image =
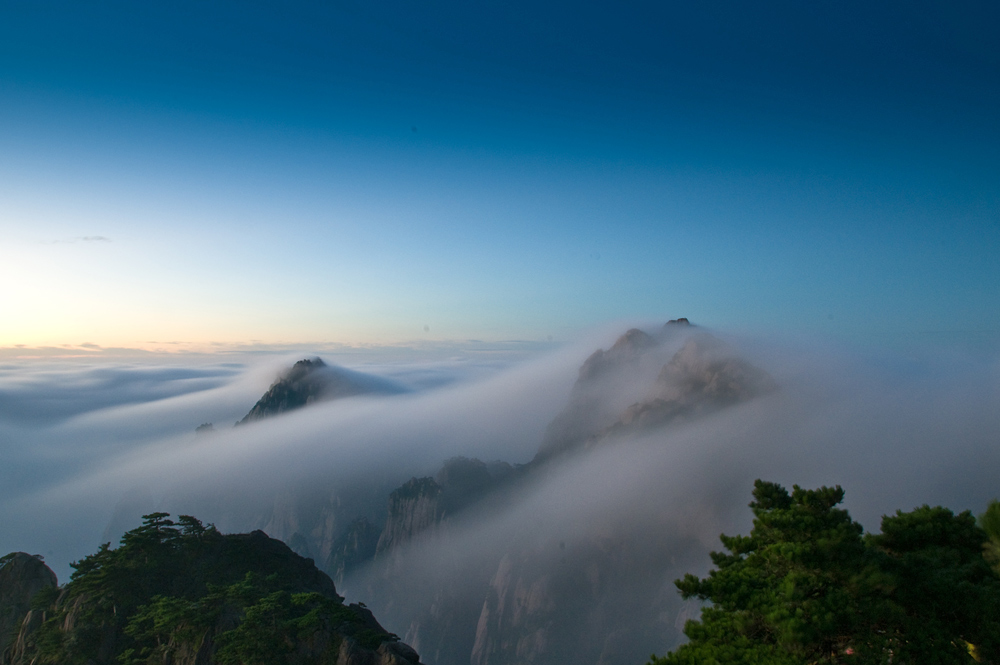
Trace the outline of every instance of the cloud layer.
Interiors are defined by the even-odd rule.
[[[964,351],[945,343],[921,351],[847,350],[811,341],[729,337],[749,360],[769,371],[781,386],[780,391],[705,418],[610,443],[531,477],[509,501],[457,516],[444,530],[405,549],[397,563],[417,597],[449,575],[454,589],[496,578],[498,551],[518,551],[541,568],[626,542],[616,563],[601,573],[622,591],[601,597],[622,621],[655,611],[662,633],[647,640],[655,649],[669,648],[692,609],[678,600],[670,582],[685,572],[705,573],[719,533],[748,532],[751,482],[758,476],[792,486],[843,485],[848,509],[868,530],[878,530],[880,515],[926,503],[980,511],[1000,490],[1000,361],[995,353]],[[585,340],[526,362],[470,365],[459,360],[372,363],[360,369],[407,384],[416,390],[403,395],[353,398],[321,404],[235,430],[229,427],[261,395],[288,357],[242,367],[67,367],[57,370],[6,366],[0,376],[0,454],[4,459],[0,511],[0,549],[42,553],[65,581],[69,562],[94,550],[100,539],[134,526],[140,513],[154,509],[193,514],[226,530],[257,528],[275,509],[275,498],[289,492],[354,496],[359,513],[383,508],[387,493],[412,476],[434,475],[443,460],[456,455],[524,464],[534,456],[547,424],[564,407],[581,361],[597,346],[607,347],[615,338],[600,330]],[[352,600],[376,601],[386,593],[376,569],[349,575],[341,589]],[[383,617],[389,629],[406,635],[419,608],[398,606]],[[195,437],[195,425],[215,421],[217,432]],[[627,599],[640,597],[645,604],[625,608]]]

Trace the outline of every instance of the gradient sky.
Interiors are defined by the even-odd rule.
[[[419,1],[282,3],[235,2],[31,2],[0,3],[0,346],[82,344],[170,349],[185,345],[483,339],[557,340],[609,320],[684,317],[714,326],[832,332],[838,335],[940,332],[998,334],[1000,319],[1000,4],[984,2],[721,2],[577,3]]]

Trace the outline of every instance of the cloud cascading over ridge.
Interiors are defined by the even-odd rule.
[[[603,571],[622,591],[631,590],[666,612],[641,644],[661,651],[679,637],[680,618],[693,611],[675,597],[670,581],[688,571],[704,573],[718,533],[747,532],[750,518],[746,505],[755,477],[808,487],[839,484],[847,490],[846,508],[870,530],[877,530],[879,515],[927,503],[979,511],[998,493],[1000,410],[1000,360],[995,353],[971,353],[946,344],[923,352],[857,351],[776,337],[730,339],[746,358],[770,372],[780,390],[704,418],[626,437],[533,474],[510,500],[457,515],[444,530],[400,550],[396,571],[404,571],[415,605],[398,602],[381,614],[391,631],[407,633],[407,611],[419,614],[422,593],[445,581],[459,597],[467,579],[493,579],[498,547],[517,545],[542,570],[565,557],[582,562],[598,548],[628,541],[626,561]],[[194,436],[193,426],[215,414],[244,412],[268,384],[277,364],[236,375],[232,369],[145,373],[144,380],[165,384],[147,392],[143,403],[98,408],[52,425],[30,420],[0,422],[7,444],[3,452],[20,481],[6,485],[0,508],[4,525],[2,549],[25,549],[45,554],[64,579],[68,562],[92,550],[97,540],[133,526],[141,513],[156,510],[192,514],[230,531],[264,527],[290,488],[304,496],[338,495],[354,501],[358,514],[373,517],[383,511],[388,493],[412,476],[432,476],[446,459],[458,456],[525,464],[536,454],[547,424],[564,406],[581,361],[596,345],[608,346],[606,332],[549,355],[401,395],[351,398],[324,403],[233,430],[224,425],[210,435]],[[359,569],[345,577],[341,590],[352,599],[375,603],[386,593],[378,569]],[[170,395],[170,382],[193,375],[200,390]],[[625,596],[610,594],[601,601],[624,618],[643,609],[619,607]],[[85,392],[93,376],[87,370],[65,390]],[[31,382],[6,382],[3,389],[12,395],[20,384],[30,397]],[[527,560],[507,563],[522,575],[531,575]],[[643,587],[637,573],[660,581]]]

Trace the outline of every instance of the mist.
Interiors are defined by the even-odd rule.
[[[530,472],[500,498],[458,513],[399,548],[346,575],[337,588],[351,601],[366,601],[386,627],[414,645],[429,663],[456,661],[428,632],[435,604],[447,601],[470,615],[462,648],[486,664],[490,622],[511,609],[492,603],[504,584],[524,584],[525,611],[555,623],[606,621],[591,638],[603,662],[627,662],[676,645],[685,619],[697,617],[698,606],[682,602],[671,582],[686,572],[706,574],[720,533],[748,533],[752,519],[747,505],[755,478],[808,487],[840,484],[846,491],[845,508],[870,531],[878,531],[880,516],[926,503],[979,513],[1000,491],[1000,357],[994,349],[969,349],[949,339],[917,347],[843,346],[824,340],[710,331],[776,380],[779,390],[702,417],[620,437]],[[0,508],[0,550],[40,553],[65,582],[70,563],[138,524],[140,515],[154,510],[193,515],[228,532],[259,528],[286,540],[301,526],[287,506],[326,501],[374,522],[385,517],[387,495],[411,477],[433,476],[448,458],[463,457],[525,465],[534,458],[548,426],[566,405],[582,362],[597,348],[608,348],[627,326],[614,324],[555,350],[529,358],[469,365],[454,359],[361,364],[350,369],[407,386],[401,395],[354,397],[323,403],[239,428],[231,427],[296,356],[189,368],[63,367],[56,370],[7,365],[0,379],[0,452],[5,460]],[[625,383],[611,382],[602,398],[617,409],[639,398],[682,340],[665,341]],[[530,599],[551,599],[572,592],[598,608],[578,615],[531,606]],[[215,431],[197,437],[192,430],[203,422],[215,422]],[[555,630],[548,649],[562,650]]]

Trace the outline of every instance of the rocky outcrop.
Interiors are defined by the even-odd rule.
[[[328,367],[320,358],[299,360],[292,368],[270,386],[265,393],[237,425],[258,420],[303,407],[312,402],[321,398],[326,388],[326,382],[317,370]]]
[[[237,425],[244,424],[301,408],[313,402],[369,394],[396,394],[404,392],[403,388],[387,380],[339,367],[329,366],[319,358],[299,360],[282,376],[275,382]]]
[[[0,650],[5,649],[15,637],[23,622],[31,610],[32,600],[40,591],[57,588],[57,579],[53,571],[46,566],[41,559],[23,552],[15,552],[0,558]]]
[[[627,432],[660,427],[672,421],[704,416],[713,411],[747,401],[777,389],[777,384],[765,371],[736,356],[732,349],[710,335],[703,333],[690,338],[662,369],[648,398],[629,407],[613,425],[596,437],[598,439]]]
[[[494,494],[497,489],[507,487],[519,474],[519,470],[508,463],[498,461],[487,463],[475,458],[456,457],[446,460],[435,477],[412,478],[390,494],[385,525],[376,545],[376,554],[387,552],[412,540],[417,534],[437,528],[445,519],[481,502]]]
[[[326,570],[337,584],[341,584],[345,576],[361,565],[368,562],[375,556],[382,531],[367,519],[362,517],[354,520],[349,526],[344,534],[334,543],[327,563]]]
[[[609,374],[637,364],[640,360],[644,352],[656,346],[657,342],[653,337],[638,329],[632,328],[625,333],[606,351],[599,349],[586,359],[579,371],[578,384],[591,382]]]
[[[444,506],[441,498],[442,487],[431,477],[419,478],[414,477],[390,494],[388,504],[388,512],[385,525],[376,547],[376,555],[391,551],[413,539],[417,534],[437,525],[444,515]]]
[[[556,540],[530,548],[511,549],[501,558],[481,608],[470,658],[471,665],[504,665],[508,663],[582,663],[601,665],[639,663],[649,656],[643,649],[662,640],[663,627],[652,607],[662,608],[662,588],[648,577],[649,565],[635,560],[629,543],[619,538],[595,537],[590,540],[569,544]],[[650,612],[636,611],[640,607],[649,607]]]
[[[685,318],[668,321],[655,338],[637,330],[629,330],[607,351],[596,351],[583,365],[567,406],[551,423],[533,463],[544,462],[560,454],[577,450],[584,450],[616,436],[660,427],[670,423],[704,416],[711,412],[760,396],[776,389],[776,383],[765,371],[740,358],[733,349],[708,333],[699,332]],[[650,388],[627,404],[614,401],[625,394],[624,384],[635,385],[643,367],[663,360],[662,351],[666,341],[683,342],[680,347],[661,368]]]
[[[660,344],[657,339],[638,329],[631,329],[624,334],[607,350],[596,350],[581,366],[567,405],[563,411],[554,418],[547,428],[534,462],[541,462],[571,449],[577,444],[614,423],[627,403],[622,404],[615,398],[635,390],[636,373],[646,362],[647,356]]]
[[[442,489],[442,504],[444,508],[444,515],[449,516],[454,515],[478,503],[489,496],[497,489],[505,486],[519,476],[520,469],[505,462],[495,461],[487,463],[475,458],[469,458],[458,456],[446,460],[435,477],[435,481]]]

